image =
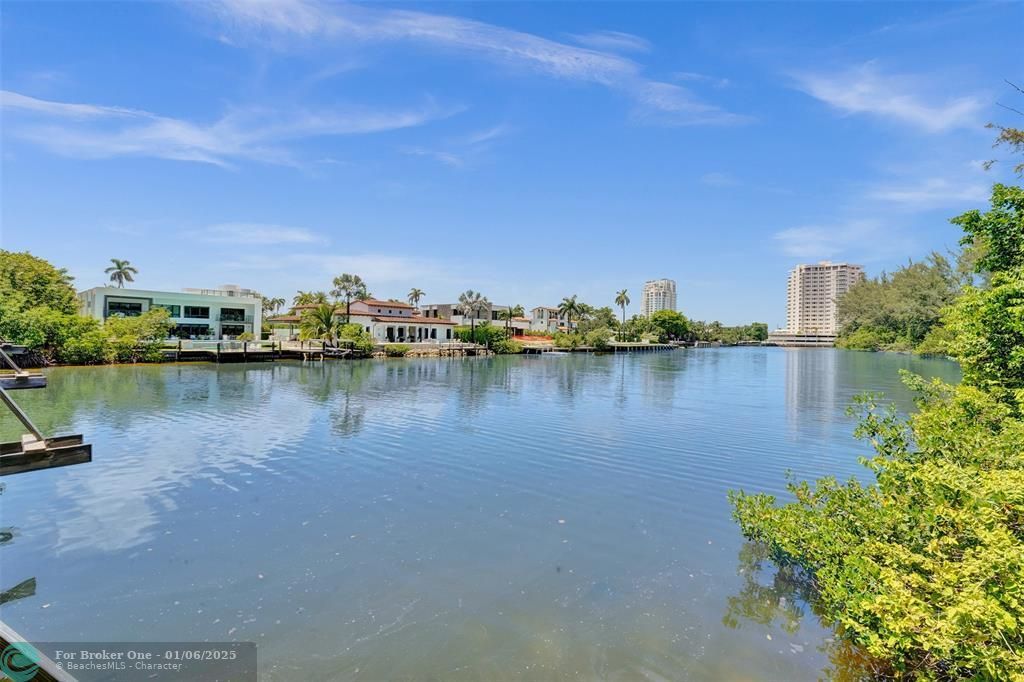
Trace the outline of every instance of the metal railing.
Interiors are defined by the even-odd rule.
[[[253,316],[248,315],[226,314],[222,314],[217,315],[217,320],[221,322],[230,322],[250,324],[253,322]]]

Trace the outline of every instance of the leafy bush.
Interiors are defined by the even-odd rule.
[[[574,349],[581,345],[583,341],[580,335],[572,333],[560,332],[556,332],[553,336],[553,342],[556,347],[566,349]]]
[[[236,340],[244,342],[248,342],[255,341],[255,335],[251,332],[244,332],[236,337]]]
[[[1024,194],[1009,193],[1016,203],[1006,198],[1008,188],[995,186],[992,212],[971,212],[953,221],[964,225],[972,248],[981,237],[987,251],[976,267],[993,269],[989,288],[965,287],[958,300],[941,315],[946,332],[930,332],[923,338],[944,347],[961,363],[964,384],[954,387],[904,374],[904,381],[919,393],[918,412],[904,421],[892,407],[881,412],[872,398],[860,399],[861,419],[856,434],[871,441],[875,457],[863,460],[874,476],[872,485],[826,478],[788,486],[796,501],[778,507],[773,495],[730,493],[736,519],[747,538],[764,544],[779,567],[796,569],[811,581],[817,611],[847,639],[890,668],[886,676],[925,679],[1024,680],[1024,421],[1021,416],[1024,389],[1024,242],[1007,236],[1024,235]],[[915,338],[909,332],[894,341]]]
[[[113,359],[118,362],[158,362],[163,360],[162,348],[173,326],[167,310],[162,308],[154,308],[138,316],[132,317],[109,317],[103,326],[108,337]]]
[[[463,342],[470,343],[475,343],[493,348],[494,344],[507,338],[506,333],[503,327],[492,325],[486,322],[476,325],[475,330],[468,326],[461,326],[455,327],[454,333],[456,338]]]
[[[390,357],[403,357],[408,353],[412,346],[405,344],[396,344],[386,344],[384,347],[385,356]]]
[[[97,327],[79,334],[67,340],[59,352],[58,360],[63,363],[80,365],[99,364],[113,362],[115,357],[108,341],[107,333],[102,329]]]
[[[870,440],[877,454],[865,463],[875,476],[875,484],[866,486],[854,480],[841,484],[832,477],[788,486],[796,501],[778,508],[770,495],[731,494],[735,516],[747,538],[765,543],[778,564],[806,570],[817,587],[817,608],[825,619],[875,657],[890,664],[894,675],[934,679],[1018,679],[1024,666],[1024,598],[1024,422],[1012,418],[1007,407],[976,387],[954,387],[907,376],[904,380],[921,392],[920,412],[905,423],[890,409],[881,413],[872,399],[862,399],[859,436]]]
[[[338,332],[339,338],[353,342],[353,349],[364,354],[368,354],[373,351],[375,344],[373,339],[367,331],[358,323],[349,323],[341,326]]]
[[[501,339],[492,344],[491,349],[498,354],[518,354],[523,352],[523,343],[509,339]]]
[[[836,347],[854,350],[878,351],[884,349],[895,340],[895,335],[886,330],[873,327],[863,326],[848,335],[838,337]]]
[[[606,329],[596,329],[584,335],[585,345],[592,347],[599,351],[607,350],[610,346],[610,340],[611,330]]]
[[[994,274],[989,289],[966,288],[954,306],[947,311],[945,322],[952,336],[949,345],[953,355],[960,359],[964,381],[993,389],[1006,389],[1021,394],[1018,400],[1024,401],[1024,269],[1018,269],[1011,272]]]
[[[951,346],[953,341],[953,335],[950,329],[944,324],[939,324],[931,329],[922,341],[914,350],[917,354],[928,355],[947,356],[952,354]]]

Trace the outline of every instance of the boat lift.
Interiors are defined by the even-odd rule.
[[[46,438],[7,392],[14,390],[44,388],[47,384],[46,377],[40,373],[30,373],[20,368],[12,358],[26,352],[24,347],[0,341],[0,361],[9,371],[0,375],[0,399],[28,431],[18,442],[0,443],[0,476],[89,462],[92,458],[91,445],[83,443],[82,435],[76,435]]]

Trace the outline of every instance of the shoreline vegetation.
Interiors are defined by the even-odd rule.
[[[77,313],[77,295],[69,272],[29,253],[0,250],[0,339],[28,348],[24,362],[27,367],[147,363],[167,361],[164,351],[167,342],[173,339],[175,324],[165,309],[155,308],[136,316],[112,316],[102,321]],[[611,307],[595,307],[567,296],[558,309],[568,324],[554,332],[528,330],[515,337],[509,323],[523,312],[521,305],[508,308],[504,323],[477,319],[489,301],[478,292],[467,292],[460,297],[460,306],[469,313],[470,323],[454,327],[454,341],[480,345],[482,354],[518,354],[538,342],[562,350],[592,349],[597,352],[611,351],[615,342],[645,343],[704,342],[728,345],[767,340],[767,323],[733,326],[690,320],[680,312],[663,310],[646,317],[625,318],[625,307],[629,302],[624,289],[615,300],[622,309],[621,322]],[[352,358],[422,357],[431,355],[430,348],[402,342],[379,343],[359,324],[348,322],[351,302],[371,298],[365,282],[356,275],[344,274],[336,278],[331,293],[299,291],[294,297],[291,311],[301,310],[298,339],[319,340],[350,349]],[[106,271],[120,288],[140,274],[127,260],[111,259],[114,265]],[[263,298],[264,313],[276,313],[286,302],[279,298]],[[276,326],[272,321],[263,325],[260,336],[271,336]],[[246,332],[233,341],[257,341],[255,335]],[[424,292],[413,288],[409,300],[418,302]]]
[[[970,211],[951,220],[964,230],[963,249],[955,266],[939,254],[853,287],[839,305],[845,327],[839,347],[949,355],[960,363],[963,383],[955,386],[903,372],[903,382],[917,393],[917,412],[907,418],[880,403],[879,396],[860,396],[849,413],[861,419],[854,435],[868,442],[874,453],[860,461],[871,473],[870,483],[826,477],[812,482],[791,480],[784,501],[766,493],[730,492],[733,515],[742,532],[776,568],[776,579],[795,586],[823,622],[837,631],[840,642],[856,651],[856,679],[985,680],[1024,680],[1024,188],[996,184],[988,212]]]

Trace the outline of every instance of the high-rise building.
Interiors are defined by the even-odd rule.
[[[644,284],[641,302],[641,315],[646,317],[660,310],[676,310],[676,284],[674,280],[668,279],[650,280]]]
[[[837,335],[838,330],[837,300],[854,285],[864,279],[863,267],[859,265],[822,261],[816,264],[799,264],[789,273],[787,303],[787,333],[802,335]]]

